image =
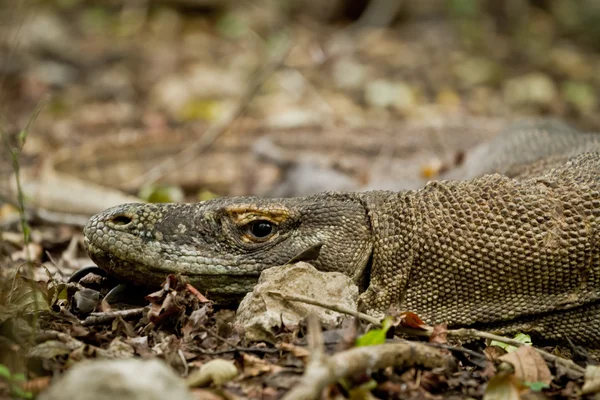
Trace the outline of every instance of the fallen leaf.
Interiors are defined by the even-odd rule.
[[[18,274],[14,281],[6,281],[9,282],[14,282],[11,288],[7,290],[7,295],[10,300],[11,306],[21,314],[25,314],[34,313],[45,310],[49,308],[47,291],[46,291],[35,281],[22,276]]]
[[[600,366],[594,365],[587,365],[584,376],[584,384],[581,391],[581,394],[587,394],[596,393],[600,392]]]
[[[496,361],[500,357],[508,353],[505,349],[495,345],[488,345],[483,351],[489,361]]]
[[[447,344],[447,337],[448,331],[447,324],[438,324],[433,327],[433,330],[429,340],[430,343]]]
[[[514,375],[502,372],[490,379],[486,388],[483,398],[483,400],[521,400],[520,391],[521,391],[519,382]]]
[[[284,343],[286,342],[279,344],[279,349],[283,351],[287,351],[290,352],[296,357],[302,360],[306,361],[310,355],[310,352],[304,347],[297,346],[290,343]]]
[[[182,309],[178,303],[174,294],[168,292],[164,300],[160,305],[156,304],[152,304],[148,316],[149,320],[155,324],[159,324],[172,315],[179,313]]]
[[[216,386],[220,386],[236,377],[238,374],[237,368],[232,361],[221,359],[213,359],[200,367],[200,369],[190,374],[186,380],[189,387],[196,387],[208,385],[213,382]]]
[[[263,374],[272,373],[276,373],[282,370],[282,367],[278,366],[256,356],[246,353],[242,353],[243,367],[243,374],[244,378],[258,376]]]
[[[197,297],[201,304],[202,303],[210,302],[210,300],[208,299],[203,295],[194,287],[190,284],[186,284],[186,289],[191,293]]]
[[[381,344],[385,343],[386,335],[388,330],[393,326],[391,317],[386,317],[382,322],[382,327],[379,329],[373,329],[367,332],[356,339],[355,344],[356,347],[360,347]]]
[[[394,326],[400,326],[424,330],[431,329],[431,326],[427,324],[416,314],[412,312],[402,312],[396,319],[394,322]]]
[[[549,385],[552,380],[552,375],[545,361],[539,353],[532,346],[522,346],[515,351],[499,357],[499,360],[508,362],[514,366],[514,374],[521,382],[541,382]]]

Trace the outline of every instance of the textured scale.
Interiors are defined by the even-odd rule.
[[[399,192],[325,193],[308,197],[283,199],[227,198],[192,204],[128,204],[110,209],[92,218],[84,230],[85,242],[91,257],[112,275],[136,284],[158,285],[167,273],[180,273],[188,276],[194,285],[218,299],[234,300],[250,290],[263,269],[282,264],[319,243],[324,244],[314,266],[322,270],[346,272],[364,291],[360,298],[370,313],[381,313],[392,307],[416,312],[428,323],[448,322],[450,326],[480,327],[503,333],[525,331],[537,333],[546,338],[560,340],[565,338],[600,349],[600,153],[588,152],[571,157],[572,147],[563,154],[555,152],[551,158],[534,161],[513,178],[498,174],[487,175],[468,181],[433,181],[420,190]],[[263,240],[249,237],[247,222],[266,219],[278,227],[274,234]],[[595,136],[584,147],[586,151],[594,150]]]
[[[412,193],[390,194],[385,201],[379,200],[371,211],[376,239],[371,285],[364,297],[374,310],[384,310],[393,304],[402,304],[402,308],[417,312],[431,322],[449,322],[454,325],[507,321],[527,315],[572,308],[600,299],[600,250],[598,246],[600,215],[600,164],[597,153],[586,153],[542,177],[518,181],[496,174],[465,182],[432,182],[423,189]],[[398,208],[398,204],[405,204],[404,208]]]

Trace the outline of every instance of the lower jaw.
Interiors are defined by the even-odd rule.
[[[234,304],[239,302],[245,294],[251,291],[258,281],[259,274],[237,275],[217,275],[203,274],[193,275],[181,274],[182,278],[188,282],[211,300],[219,304]],[[136,286],[151,289],[159,289],[168,276],[175,273],[172,271],[161,271],[125,261],[104,253],[89,251],[91,257],[94,262],[116,280]]]

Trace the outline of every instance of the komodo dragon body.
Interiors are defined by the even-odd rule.
[[[111,274],[125,281],[150,286],[159,284],[167,273],[185,274],[197,288],[223,298],[238,297],[251,290],[262,270],[283,264],[308,249],[323,244],[320,254],[313,264],[320,270],[342,272],[352,277],[362,290],[361,299],[369,312],[379,313],[393,307],[415,312],[429,323],[447,322],[451,326],[485,327],[501,332],[521,330],[541,334],[544,338],[562,340],[566,337],[576,342],[600,349],[600,156],[597,136],[590,136],[583,142],[550,152],[540,159],[526,160],[529,167],[521,171],[522,180],[495,173],[465,181],[435,181],[418,190],[397,192],[325,193],[308,197],[280,199],[246,198],[224,198],[193,204],[127,204],[112,208],[92,218],[84,230],[86,246],[92,259]],[[573,135],[573,131],[556,129],[562,135]],[[584,153],[572,155],[576,148]],[[516,157],[514,165],[524,161]]]

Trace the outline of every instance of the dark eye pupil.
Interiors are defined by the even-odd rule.
[[[266,221],[258,221],[254,223],[253,223],[251,227],[251,231],[253,235],[259,238],[262,238],[267,236],[271,234],[273,230],[273,227],[271,223]]]

